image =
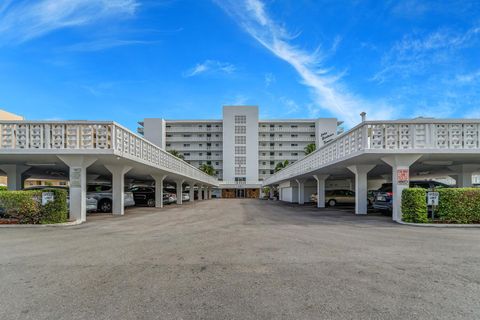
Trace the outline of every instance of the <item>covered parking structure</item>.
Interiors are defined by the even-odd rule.
[[[394,221],[402,221],[401,196],[403,189],[408,188],[410,179],[423,179],[428,176],[440,175],[453,177],[459,187],[472,186],[472,174],[480,170],[480,120],[466,119],[445,120],[418,118],[417,119],[386,121],[364,121],[350,130],[338,136],[318,150],[278,172],[264,181],[263,185],[271,187],[271,197],[273,188],[278,189],[280,200],[301,203],[307,202],[313,186],[318,195],[317,207],[325,207],[325,185],[327,179],[345,179],[354,177],[355,203],[355,214],[367,214],[368,179],[382,179],[392,183],[393,198],[392,203],[392,217]]]
[[[165,182],[176,185],[177,203],[182,204],[182,193],[185,186],[189,186],[190,201],[194,201],[194,189],[198,189],[198,200],[211,199],[212,189],[218,187],[217,180],[114,122],[82,121],[0,121],[0,168],[7,176],[7,186],[9,190],[22,190],[24,180],[29,177],[65,179],[69,181],[70,219],[82,222],[86,220],[86,199],[87,183],[99,177],[111,177],[112,193],[112,214],[117,215],[124,215],[124,191],[126,179],[146,181],[153,180],[155,184],[155,197],[156,207],[163,207],[163,186]]]

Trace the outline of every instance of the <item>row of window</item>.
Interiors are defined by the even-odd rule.
[[[193,128],[195,126],[191,125],[185,126],[180,126],[176,125],[175,127],[189,128]],[[206,129],[207,128],[211,128],[212,126],[211,124],[205,124]],[[199,123],[198,128],[201,128],[205,125],[200,124]],[[171,128],[172,126],[168,124],[167,123],[166,128]],[[214,126],[214,127],[219,128],[217,127],[222,127],[218,124],[217,124],[215,125]]]
[[[246,144],[246,136],[237,136],[236,134],[235,139],[235,144]]]
[[[291,134],[292,139],[293,138],[296,138],[300,135],[296,134]],[[269,136],[271,137],[275,137],[275,133],[270,133]],[[283,137],[283,134],[277,134],[278,137]],[[315,134],[310,134],[310,137],[315,137]],[[266,137],[266,134],[263,134],[260,136],[265,137]]]
[[[203,134],[194,135],[190,134],[184,134],[181,136],[186,138],[194,136],[202,137],[205,135]],[[173,137],[173,134],[169,133],[168,134],[167,132],[166,137],[171,138]],[[208,137],[212,137],[212,134],[206,134],[207,139]],[[219,134],[215,134],[215,137],[220,137],[220,135]]]
[[[268,145],[272,147],[275,146],[275,143],[271,143]],[[298,143],[292,143],[291,146],[298,146]],[[284,146],[282,145],[284,144],[281,143],[277,144],[277,146]],[[268,146],[265,144],[265,143],[261,145],[263,146]]]
[[[277,125],[275,126],[274,124],[270,124],[269,126],[270,128],[279,127],[283,127],[283,125]],[[290,128],[298,128],[298,125],[290,125]],[[315,126],[316,125],[312,124],[308,126],[311,128],[315,128]],[[262,124],[261,127],[266,128],[267,126],[266,124]]]
[[[298,156],[298,153],[297,152],[293,152],[292,151],[291,156]],[[275,154],[275,152],[270,152],[269,154],[270,156],[274,156]],[[268,154],[264,152],[260,154],[263,156],[265,156]],[[280,152],[279,154],[278,152],[278,156],[282,156],[284,154]]]

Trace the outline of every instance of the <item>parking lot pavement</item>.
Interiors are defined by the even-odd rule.
[[[355,216],[347,209],[319,209],[309,206],[287,205],[279,202],[243,199],[224,199],[169,206],[163,209],[145,208],[128,209],[124,217],[89,216],[86,224],[66,228],[4,229],[0,231],[0,319],[476,319],[480,318],[480,232],[476,229],[438,229],[403,226],[391,222],[390,218],[377,215]]]

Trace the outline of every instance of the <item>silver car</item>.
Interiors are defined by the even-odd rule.
[[[106,213],[112,211],[112,189],[110,185],[87,185],[87,198],[90,197],[97,199],[97,211]],[[135,204],[134,198],[132,192],[124,192],[124,206],[127,207],[134,206]]]

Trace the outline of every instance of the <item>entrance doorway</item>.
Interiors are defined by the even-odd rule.
[[[245,198],[245,189],[235,189],[236,191],[236,198]]]

